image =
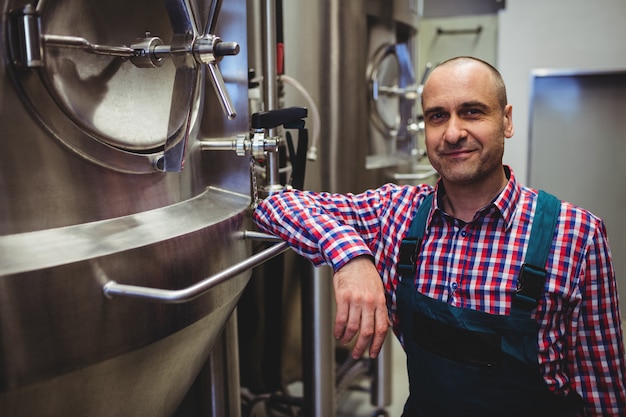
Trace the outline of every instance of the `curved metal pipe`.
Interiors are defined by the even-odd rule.
[[[281,242],[270,247],[241,262],[236,264],[189,287],[177,290],[170,290],[138,286],[121,284],[114,281],[107,282],[103,287],[103,293],[108,298],[120,297],[127,298],[133,298],[169,304],[182,303],[190,301],[202,295],[212,288],[225,281],[232,278],[241,273],[261,264],[287,250],[288,246],[286,242]]]
[[[251,239],[263,241],[274,242],[281,242],[282,240],[280,237],[273,235],[261,232],[256,231],[244,230],[242,234],[243,239]]]
[[[277,72],[276,53],[276,0],[263,0],[264,23],[263,34],[265,56],[263,61],[264,69],[264,90],[265,110],[268,111],[279,109],[278,96]],[[271,152],[267,154],[266,169],[267,184],[265,186],[268,195],[283,189],[283,186],[280,181],[279,171],[280,165],[278,157],[278,153]],[[268,129],[268,136],[272,138],[277,136],[275,128]]]

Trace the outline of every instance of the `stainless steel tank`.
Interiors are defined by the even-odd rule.
[[[218,1],[174,0],[157,1],[95,0],[2,0],[0,93],[0,415],[4,416],[172,416],[206,361],[250,276],[245,267],[229,269],[250,257],[250,245],[241,237],[250,216],[250,160],[233,152],[214,151],[210,141],[245,137],[249,132],[245,0]]]
[[[423,70],[415,69],[416,39],[418,27],[418,0],[369,1],[351,0],[321,0],[301,5],[285,4],[285,47],[286,73],[298,80],[318,103],[321,122],[319,137],[318,161],[308,165],[307,188],[335,192],[357,192],[395,180],[394,174],[399,171],[411,171],[417,162],[428,164],[419,154],[419,121],[418,117],[419,87]],[[286,105],[294,105],[301,101],[301,94],[286,86]],[[297,20],[306,15],[306,21]]]

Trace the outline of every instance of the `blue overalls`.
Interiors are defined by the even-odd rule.
[[[433,195],[429,195],[419,208],[406,238],[402,241],[398,271],[402,277],[397,289],[398,315],[406,352],[409,377],[410,394],[402,417],[574,417],[583,407],[579,396],[574,393],[567,397],[557,396],[547,388],[539,369],[537,351],[538,325],[531,315],[544,291],[546,272],[544,268],[550,248],[561,203],[552,195],[540,192],[525,262],[520,273],[510,315],[494,315],[471,309],[456,307],[418,293],[415,289],[416,262]]]

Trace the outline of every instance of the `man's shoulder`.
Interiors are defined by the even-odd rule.
[[[561,227],[572,228],[580,228],[581,226],[594,227],[603,224],[603,220],[591,211],[578,205],[562,199],[557,195],[548,191],[542,191],[554,197],[558,200],[560,205],[559,218],[559,223]],[[527,187],[522,187],[522,198],[527,199],[536,200],[539,194],[539,190],[534,189]]]

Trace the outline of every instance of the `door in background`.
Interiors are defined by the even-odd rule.
[[[562,199],[583,207],[604,219],[608,231],[618,283],[623,318],[626,310],[626,70],[610,72],[584,73],[536,71],[532,77],[532,91],[530,117],[529,182],[530,187],[547,190]]]

